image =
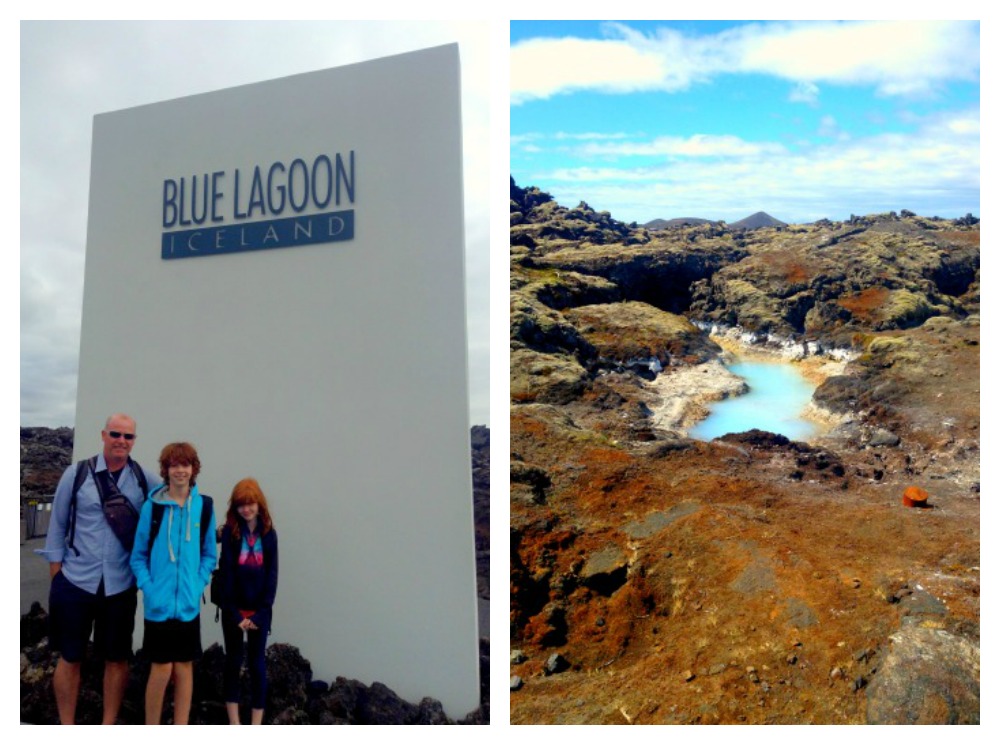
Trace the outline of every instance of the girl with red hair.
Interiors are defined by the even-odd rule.
[[[239,680],[245,647],[251,684],[251,724],[262,724],[266,692],[265,646],[271,625],[271,613],[276,593],[278,570],[277,534],[273,526],[266,498],[256,479],[246,478],[236,484],[232,493],[221,538],[220,572],[222,592],[221,605],[226,657],[224,672],[224,691],[230,724],[239,724]]]

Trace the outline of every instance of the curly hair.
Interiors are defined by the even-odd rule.
[[[200,472],[200,462],[196,449],[189,443],[185,442],[169,443],[162,449],[159,459],[161,477],[165,483],[169,483],[168,470],[171,465],[190,465],[192,469],[191,483],[195,485],[197,476]]]
[[[244,478],[237,483],[232,491],[226,516],[226,526],[231,532],[234,538],[239,538],[241,526],[244,522],[238,513],[239,507],[247,504],[256,503],[258,507],[258,522],[262,536],[267,533],[273,528],[266,498],[258,482],[252,478]]]

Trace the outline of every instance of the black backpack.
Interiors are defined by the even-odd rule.
[[[67,545],[78,557],[80,553],[74,544],[75,534],[77,495],[88,475],[93,473],[100,498],[110,525],[125,548],[130,551],[135,527],[130,518],[131,535],[123,535],[108,510],[130,513],[134,513],[135,522],[137,522],[138,514],[127,498],[123,498],[120,494],[108,494],[96,474],[97,455],[80,461],[76,465],[70,504],[70,515]],[[142,468],[129,457],[127,463],[135,476],[142,491],[143,500],[149,488]]]

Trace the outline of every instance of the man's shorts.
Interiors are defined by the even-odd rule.
[[[91,594],[73,584],[59,571],[52,580],[49,601],[50,643],[67,662],[80,662],[84,659],[87,643],[93,629],[95,654],[107,661],[127,661],[132,653],[132,641],[137,603],[137,591],[135,587],[112,596],[104,596],[103,583],[96,594]]]
[[[174,619],[158,622],[144,619],[144,635],[142,652],[146,659],[154,663],[187,662],[199,659],[202,654],[200,631],[201,625],[199,616],[189,621]]]

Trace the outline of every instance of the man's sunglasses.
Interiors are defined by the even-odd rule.
[[[108,431],[108,435],[112,438],[117,439],[124,437],[124,439],[130,441],[135,438],[135,434],[129,433],[124,433],[116,431]]]

